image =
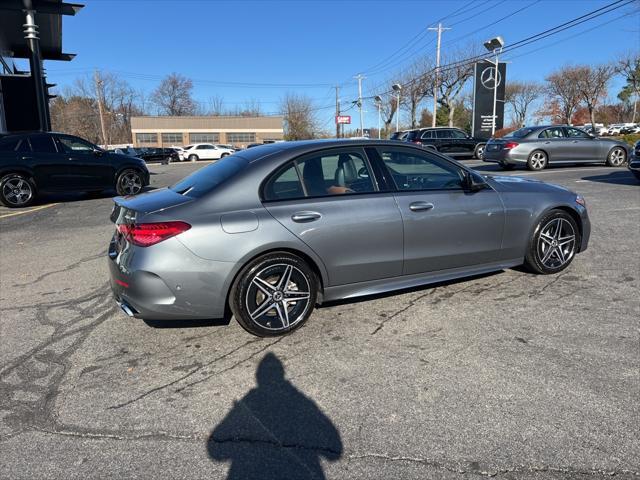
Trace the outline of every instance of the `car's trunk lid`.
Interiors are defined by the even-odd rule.
[[[126,216],[133,220],[133,215],[137,212],[145,214],[163,211],[173,207],[194,201],[195,199],[167,188],[157,190],[141,194],[136,196],[116,197],[114,200],[115,205],[111,215],[111,220],[116,224],[118,218],[124,219]]]

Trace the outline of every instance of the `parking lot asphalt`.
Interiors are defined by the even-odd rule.
[[[18,215],[2,208],[0,216],[0,478],[337,478],[372,479],[497,477],[506,479],[640,477],[640,357],[638,328],[640,272],[640,186],[626,169],[591,166],[508,172],[565,185],[586,197],[593,227],[590,247],[559,275],[535,276],[518,269],[319,308],[304,327],[287,337],[264,339],[249,336],[234,320],[227,326],[214,322],[147,322],[128,318],[116,308],[108,286],[106,250],[113,228],[108,219],[112,204],[110,197],[64,196],[45,198],[38,209]],[[201,165],[151,165],[153,187],[168,185]],[[467,161],[483,172],[497,172],[495,165]]]

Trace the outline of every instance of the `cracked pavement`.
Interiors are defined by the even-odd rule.
[[[288,337],[261,339],[249,335],[233,321],[227,326],[214,322],[147,322],[128,318],[116,309],[107,284],[106,247],[113,228],[108,221],[111,199],[76,196],[51,198],[59,205],[0,221],[0,478],[239,478],[238,466],[245,466],[244,478],[503,478],[507,479],[640,478],[640,397],[639,288],[640,188],[626,170],[593,166],[508,174],[531,176],[569,187],[587,198],[593,230],[589,249],[558,276],[535,276],[516,269],[349,302],[339,302],[318,309],[305,326]],[[154,186],[167,185],[200,166],[185,164],[151,167]],[[473,162],[483,173],[495,170],[494,166]]]

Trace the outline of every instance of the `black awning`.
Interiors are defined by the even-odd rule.
[[[42,60],[60,60],[67,61],[72,59],[75,55],[62,53],[62,15],[74,15],[84,6],[76,4],[64,3],[60,0],[33,0],[33,7],[36,12],[36,23],[39,28],[40,48]],[[24,6],[22,0],[0,0],[0,50],[4,55],[15,58],[29,58],[30,53],[23,29],[25,18],[23,11]]]

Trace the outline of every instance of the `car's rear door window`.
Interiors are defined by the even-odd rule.
[[[29,137],[31,145],[33,151],[39,153],[57,153],[57,151],[52,137],[48,135],[33,135]]]
[[[430,139],[434,138],[433,136],[433,132],[428,130],[429,131],[426,131],[422,134],[421,139]]]
[[[564,138],[565,136],[562,127],[552,127],[554,128],[549,128],[544,130],[544,131],[539,134],[539,138],[546,138],[550,139],[559,138]]]

